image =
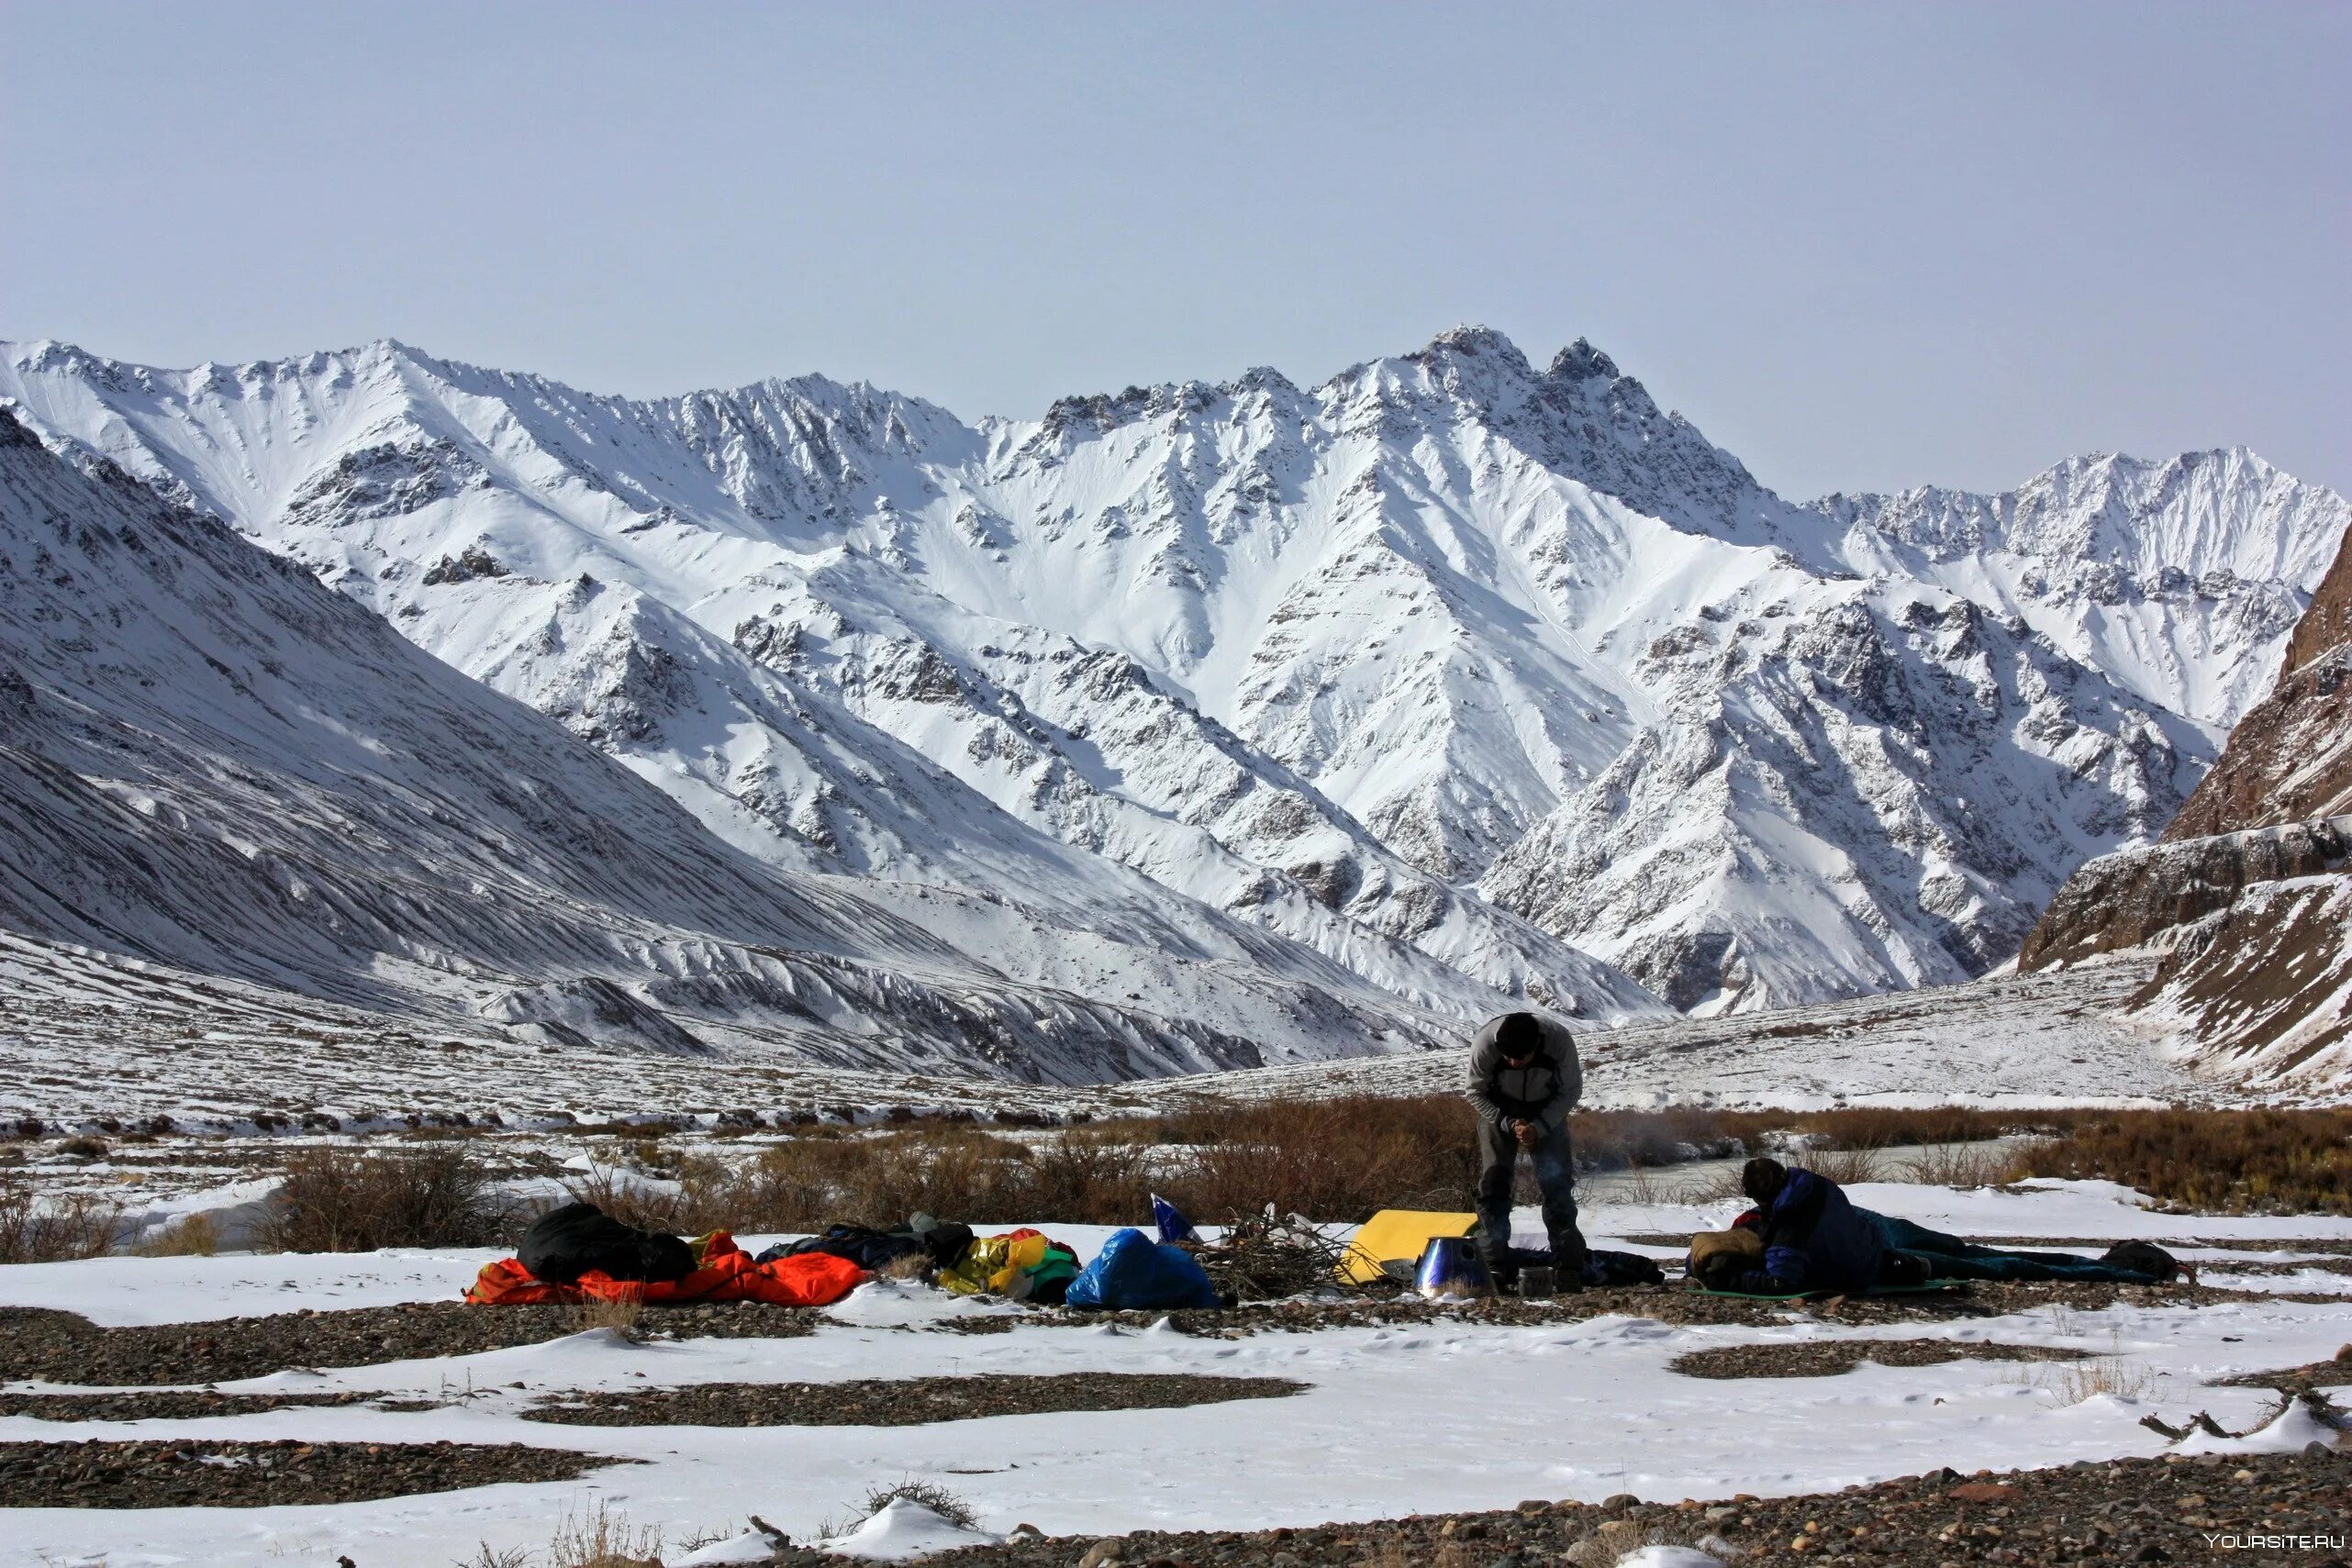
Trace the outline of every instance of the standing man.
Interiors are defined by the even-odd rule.
[[[1563,1289],[1580,1287],[1588,1250],[1577,1226],[1567,1116],[1581,1095],[1581,1069],[1573,1038],[1562,1024],[1522,1010],[1493,1018],[1475,1035],[1469,1057],[1466,1095],[1478,1115],[1481,1165],[1476,1196],[1481,1251],[1490,1279],[1499,1292],[1516,1290],[1519,1272],[1510,1253],[1511,1196],[1520,1154],[1532,1156],[1557,1280]]]

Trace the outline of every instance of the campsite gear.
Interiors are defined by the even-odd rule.
[[[1488,1274],[1474,1248],[1463,1238],[1440,1236],[1428,1240],[1415,1273],[1415,1290],[1429,1299],[1461,1298],[1482,1294],[1488,1283]]]
[[[1075,1252],[1032,1229],[1024,1228],[1002,1235],[974,1239],[954,1261],[940,1269],[938,1283],[953,1293],[968,1295],[989,1291],[1014,1299],[1057,1304],[1078,1270]]]
[[[1618,1251],[1592,1250],[1587,1252],[1580,1276],[1580,1285],[1615,1287],[1664,1284],[1666,1278],[1664,1272],[1655,1261],[1640,1254]],[[1555,1269],[1559,1281],[1559,1294],[1579,1289],[1579,1284]]]
[[[823,1253],[808,1253],[760,1264],[725,1231],[716,1231],[680,1245],[686,1248],[695,1266],[681,1279],[650,1282],[617,1278],[601,1271],[588,1271],[567,1284],[538,1278],[517,1256],[485,1265],[464,1298],[472,1305],[538,1305],[632,1300],[652,1305],[747,1300],[781,1305],[819,1307],[839,1300],[871,1276],[851,1261]]]
[[[2146,1274],[2159,1284],[2169,1284],[2186,1273],[2194,1284],[2194,1272],[2162,1248],[2146,1240],[2128,1240],[2112,1244],[2099,1262],[2132,1272]]]
[[[1098,1253],[1068,1284],[1065,1304],[1073,1309],[1098,1310],[1214,1308],[1221,1305],[1212,1283],[1198,1261],[1179,1246],[1158,1242],[1131,1228],[1114,1232]]]
[[[695,1270],[697,1262],[687,1243],[675,1236],[646,1231],[612,1218],[593,1205],[573,1201],[543,1214],[528,1229],[518,1249],[518,1261],[535,1280],[567,1285],[594,1272],[616,1280],[664,1283],[683,1279]]]
[[[1573,1192],[1574,1167],[1568,1130],[1563,1124],[1544,1126],[1530,1151],[1542,1199],[1543,1218],[1555,1265],[1565,1273],[1580,1273],[1587,1247],[1577,1225],[1577,1212]],[[1513,1133],[1500,1125],[1482,1122],[1478,1133],[1481,1165],[1476,1193],[1480,1246],[1488,1269],[1499,1280],[1508,1279],[1515,1269],[1509,1258],[1512,1189],[1522,1147]]]
[[[1521,1272],[1520,1295],[1529,1298],[1548,1298],[1555,1293],[1556,1284],[1554,1268],[1548,1264],[1523,1266]]]
[[[1150,1200],[1159,1240],[1165,1243],[1199,1243],[1201,1240],[1189,1218],[1172,1203],[1154,1193]]]
[[[1763,1239],[1758,1229],[1736,1226],[1727,1230],[1694,1234],[1686,1263],[1686,1272],[1692,1279],[1707,1284],[1734,1281],[1743,1273],[1762,1271],[1765,1253]]]
[[[756,1261],[764,1263],[784,1257],[819,1252],[844,1258],[867,1270],[878,1272],[902,1258],[926,1255],[925,1244],[909,1231],[879,1231],[864,1226],[836,1224],[819,1235],[772,1246],[759,1253]]]
[[[970,1227],[962,1223],[933,1221],[929,1227],[920,1229],[918,1232],[920,1240],[935,1269],[950,1267],[966,1253],[975,1237]]]
[[[1870,1221],[1886,1247],[1918,1259],[1931,1279],[1947,1280],[2018,1281],[2073,1281],[2149,1284],[2168,1283],[2179,1274],[2180,1265],[2168,1251],[2144,1241],[2119,1243],[2099,1259],[2064,1252],[2007,1250],[1983,1246],[1890,1216],[1856,1209]]]
[[[1580,1097],[1583,1077],[1573,1036],[1557,1021],[1536,1016],[1540,1045],[1533,1060],[1522,1067],[1505,1062],[1499,1038],[1510,1014],[1488,1021],[1474,1037],[1467,1062],[1466,1091],[1483,1125],[1509,1132],[1510,1121],[1525,1119],[1543,1129],[1565,1127],[1567,1114]]]
[[[1410,1282],[1432,1238],[1460,1238],[1468,1235],[1478,1223],[1474,1214],[1387,1209],[1377,1212],[1354,1233],[1337,1274],[1343,1283],[1365,1285],[1390,1276]]]

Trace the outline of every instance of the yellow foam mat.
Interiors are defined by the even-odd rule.
[[[1477,1223],[1475,1214],[1397,1210],[1385,1210],[1376,1213],[1357,1232],[1336,1272],[1342,1280],[1354,1284],[1369,1283],[1382,1277],[1384,1264],[1396,1260],[1418,1262],[1430,1239],[1466,1236]]]

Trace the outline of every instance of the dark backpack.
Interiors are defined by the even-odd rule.
[[[2145,1240],[2130,1240],[2115,1243],[2102,1256],[2101,1262],[2148,1276],[2157,1284],[2169,1284],[2180,1274],[2181,1267],[2177,1259],[2163,1249]]]
[[[546,1283],[572,1284],[587,1273],[601,1272],[615,1279],[647,1283],[677,1281],[695,1271],[697,1259],[688,1244],[678,1237],[642,1230],[612,1218],[592,1205],[574,1201],[551,1211],[531,1224],[518,1250],[518,1262],[536,1278]]]

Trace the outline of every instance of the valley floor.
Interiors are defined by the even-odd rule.
[[[0,1562],[130,1565],[273,1564],[349,1558],[362,1568],[444,1568],[484,1546],[544,1551],[556,1520],[619,1517],[680,1541],[739,1536],[753,1513],[804,1542],[843,1519],[870,1487],[924,1479],[968,1500],[978,1534],[875,1531],[875,1548],[985,1541],[1030,1525],[1054,1538],[1143,1531],[1230,1532],[1139,1543],[1127,1561],[1486,1563],[1521,1541],[1554,1554],[1642,1503],[1628,1543],[1712,1533],[1820,1556],[1876,1550],[1850,1536],[1789,1548],[1825,1517],[1841,1531],[1927,1525],[1938,1545],[1904,1561],[1963,1557],[2033,1542],[2044,1493],[2115,1502],[2097,1517],[2110,1543],[2145,1527],[2176,1549],[2181,1528],[2341,1532],[2346,1469],[2336,1431],[2275,1392],[2341,1380],[2323,1366],[2352,1338],[2352,1218],[2202,1217],[2158,1213],[2105,1183],[2035,1182],[2010,1191],[1863,1184],[1857,1199],[1945,1229],[1990,1238],[2161,1239],[2204,1271],[2199,1288],[1973,1287],[1960,1296],[1833,1307],[1691,1297],[1676,1288],[1433,1310],[1278,1304],[1179,1319],[1103,1320],[952,1297],[923,1286],[882,1281],[820,1314],[777,1315],[730,1331],[732,1307],[641,1320],[674,1338],[517,1318],[514,1340],[496,1348],[436,1351],[397,1319],[484,1321],[498,1308],[400,1307],[450,1302],[493,1253],[117,1258],[0,1269],[0,1500],[7,1513]],[[1594,1203],[1587,1228],[1595,1239],[1666,1258],[1676,1238],[1724,1222],[1732,1205]],[[2079,1481],[2018,1480],[1964,1518],[1950,1488],[1979,1470],[2091,1464]],[[1933,1478],[1816,1511],[1763,1501],[1921,1475]],[[137,1359],[105,1351],[106,1326],[187,1324]],[[1075,1563],[1084,1542],[1009,1544],[981,1560]],[[2241,1440],[2192,1436],[2179,1444],[2142,1423],[2206,1413]],[[173,1357],[237,1350],[239,1374],[206,1386]],[[2226,1453],[2220,1465],[2123,1465],[2175,1451]],[[1427,1517],[1406,1531],[1333,1529],[1328,1521]],[[1101,1244],[1100,1228],[1047,1226],[1085,1255]],[[2318,1442],[2331,1457],[2240,1462]],[[1711,1516],[1682,1499],[1757,1499]]]
[[[1131,1114],[1194,1098],[1418,1094],[1455,1088],[1459,1055],[1433,1052],[1122,1084],[1067,1086],[813,1066],[784,1056],[667,1055],[645,1050],[537,1044],[461,1021],[381,1014],[0,933],[0,1121],[35,1118],[52,1129],[170,1118],[182,1131],[253,1132],[303,1123],[361,1129],[427,1116],[531,1127],[634,1118],[719,1118],[773,1124],[820,1112],[866,1118],[897,1109],[1052,1118]],[[2032,1106],[2240,1102],[2246,1097],[2175,1062],[2168,1038],[2123,1016],[2120,1005],[2147,976],[2147,959],[2123,958],[2071,969],[1772,1012],[1583,1033],[1588,1107],[1969,1105]]]

